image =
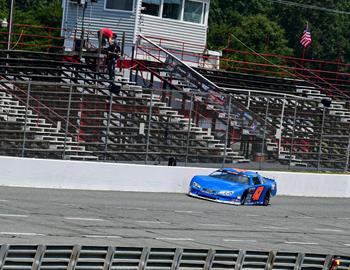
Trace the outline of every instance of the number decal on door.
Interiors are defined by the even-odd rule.
[[[254,193],[252,197],[253,200],[257,201],[259,200],[262,193],[263,193],[264,187],[265,186],[261,186],[257,188]]]

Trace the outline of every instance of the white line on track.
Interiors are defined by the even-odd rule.
[[[318,245],[318,243],[312,242],[303,242],[291,241],[287,241],[283,243],[287,244],[291,244],[304,245]]]
[[[288,228],[287,227],[283,227],[271,226],[264,226],[260,228],[266,229],[277,230],[288,230]]]
[[[147,220],[143,221],[145,220],[139,220],[141,221],[136,220],[136,221],[133,222],[142,223],[157,224],[171,224],[168,222],[154,221],[145,221]]]
[[[89,218],[73,217],[64,217],[64,219],[70,220],[74,220],[89,221],[104,221],[103,219],[93,218]]]
[[[135,210],[148,211],[148,209],[146,208],[141,208],[133,207],[135,208],[131,207],[114,207],[115,209],[130,210]]]
[[[186,211],[180,210],[176,210],[173,212],[180,213],[193,213],[193,211]],[[197,211],[197,213],[198,213],[198,212]]]
[[[20,232],[0,232],[0,235],[15,235],[30,236],[45,236],[45,234],[38,233],[34,233]]]
[[[223,239],[224,242],[254,242],[254,243],[258,241],[255,240],[243,239]]]
[[[247,217],[258,217],[261,215],[253,214],[246,214]]]
[[[202,226],[206,226],[221,227],[233,227],[233,225],[227,224],[198,224],[197,225]]]
[[[3,199],[1,200],[0,201],[1,202],[7,202],[8,200]]]
[[[166,238],[154,238],[157,240],[162,240],[177,241],[192,241],[195,239],[189,238],[170,238],[164,237]]]
[[[328,232],[345,232],[343,230],[337,229],[331,229],[319,228],[315,228],[315,231]]]
[[[344,244],[344,246],[349,246],[350,248],[350,244]]]
[[[112,235],[82,235],[82,237],[91,238],[108,238],[119,239],[123,237]]]
[[[350,220],[350,218],[348,217],[344,218],[338,218],[336,219],[343,220]]]
[[[28,216],[27,215],[13,214],[0,214],[1,217],[18,217],[27,218]]]

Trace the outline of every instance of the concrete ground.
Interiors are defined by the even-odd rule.
[[[191,198],[183,194],[85,191],[18,188],[0,187],[0,244],[45,244],[50,245],[61,244],[102,245],[128,246],[176,247],[241,249],[258,250],[274,250],[325,253],[350,255],[350,199],[335,199],[292,197],[277,197],[272,199],[269,207],[253,206],[232,206]]]

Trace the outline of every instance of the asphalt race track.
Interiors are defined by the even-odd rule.
[[[0,187],[0,232],[1,244],[71,244],[94,245],[135,246],[208,248],[236,248],[255,250],[276,250],[306,252],[329,253],[350,255],[350,199],[333,199],[284,197],[273,198],[271,206],[266,207],[225,205],[192,198],[182,194],[80,191]]]

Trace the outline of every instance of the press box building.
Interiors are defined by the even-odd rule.
[[[97,46],[97,37],[96,32],[103,27],[107,27],[113,30],[120,38],[124,32],[126,36],[125,50],[130,53],[132,47],[137,42],[137,38],[139,34],[150,38],[165,47],[172,47],[186,52],[197,53],[204,53],[206,46],[210,0],[73,0],[63,0],[63,15],[62,28],[67,29],[64,32],[66,49],[71,49],[73,35],[79,36],[80,32],[83,27],[88,35],[91,43]]]

